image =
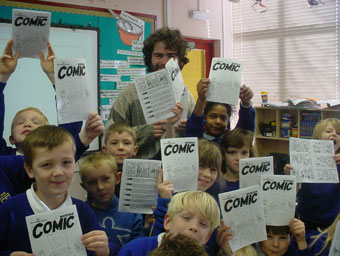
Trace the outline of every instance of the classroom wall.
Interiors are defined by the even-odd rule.
[[[103,8],[109,8],[118,10],[122,10],[130,12],[136,12],[157,16],[157,29],[167,25],[167,14],[170,14],[171,27],[179,28],[185,36],[203,39],[211,39],[216,40],[215,45],[215,55],[220,56],[231,57],[230,24],[230,8],[231,4],[225,0],[142,0],[74,0],[71,4]],[[209,22],[190,18],[189,13],[190,10],[209,11],[210,17]],[[55,2],[68,4],[69,0],[45,0],[49,2]]]

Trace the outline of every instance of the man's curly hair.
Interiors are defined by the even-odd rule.
[[[182,70],[183,66],[189,62],[189,60],[186,56],[186,52],[188,48],[188,43],[182,36],[181,32],[177,29],[170,29],[167,27],[158,30],[151,34],[144,42],[143,52],[144,54],[144,60],[145,64],[148,68],[149,72],[153,71],[152,68],[152,55],[154,48],[154,46],[157,42],[164,41],[167,49],[175,50],[179,60],[179,65]]]
[[[153,250],[149,253],[149,256],[178,256],[182,255],[189,256],[208,256],[208,255],[203,244],[202,246],[198,241],[193,238],[180,234],[177,234],[177,235],[173,237],[169,235],[167,235],[163,238],[161,243],[160,246]]]

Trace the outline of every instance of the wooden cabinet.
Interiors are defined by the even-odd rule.
[[[330,109],[313,109],[291,108],[282,108],[264,107],[255,107],[256,112],[255,139],[255,147],[257,151],[259,156],[263,156],[269,153],[277,152],[278,153],[289,153],[289,138],[283,138],[281,132],[281,124],[282,114],[291,114],[292,120],[292,125],[296,125],[297,131],[296,136],[300,138],[305,132],[305,125],[303,121],[303,116],[310,113],[311,116],[315,116],[319,115],[320,119],[332,118],[336,118],[340,119],[340,110]],[[268,124],[273,121],[276,123],[275,131],[271,136],[265,136],[260,130],[260,124]],[[311,126],[311,131],[313,128]],[[265,134],[270,135],[270,133]]]

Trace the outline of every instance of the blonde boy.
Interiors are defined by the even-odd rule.
[[[30,189],[25,193],[19,194],[6,201],[0,208],[0,218],[2,222],[0,229],[0,254],[7,252],[16,252],[16,255],[30,255],[32,254],[25,217],[31,215],[62,208],[74,204],[76,205],[82,230],[85,234],[80,238],[88,251],[92,251],[98,256],[105,255],[109,255],[110,251],[106,234],[100,228],[93,212],[84,202],[70,197],[68,190],[73,176],[75,165],[75,144],[72,135],[62,128],[55,126],[46,125],[39,127],[28,134],[24,141],[22,146],[25,159],[25,168],[29,177],[35,180]]]
[[[118,212],[118,199],[115,195],[115,185],[119,183],[121,178],[121,174],[118,170],[115,158],[108,154],[103,152],[97,152],[86,156],[80,163],[81,186],[89,193],[91,199],[89,203],[96,215],[100,225],[105,231],[110,240],[115,246],[115,251],[110,253],[116,254],[120,249],[126,243],[140,235],[142,228],[142,217],[140,214],[136,214],[123,212]]]
[[[193,238],[203,245],[207,243],[213,231],[219,223],[220,217],[220,213],[219,208],[215,200],[210,195],[205,192],[199,191],[190,191],[179,193],[173,196],[168,207],[168,211],[165,217],[164,224],[164,229],[167,231],[157,236],[141,238],[135,240],[129,243],[122,249],[118,255],[148,255],[149,252],[158,247],[164,236],[174,236],[178,234],[182,234]]]

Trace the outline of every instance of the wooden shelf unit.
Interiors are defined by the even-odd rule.
[[[293,114],[293,123],[297,123],[298,133],[298,137],[302,136],[301,135],[301,113],[306,112],[317,112],[321,114],[321,119],[332,118],[336,118],[340,119],[340,110],[334,109],[316,109],[294,108],[283,108],[265,107],[259,106],[255,108],[256,112],[255,127],[255,147],[257,151],[259,156],[265,156],[266,154],[275,152],[280,153],[289,153],[289,138],[285,138],[281,137],[281,115],[284,113]],[[259,125],[261,122],[267,124],[272,121],[276,121],[276,136],[272,137],[264,136],[260,133]]]

